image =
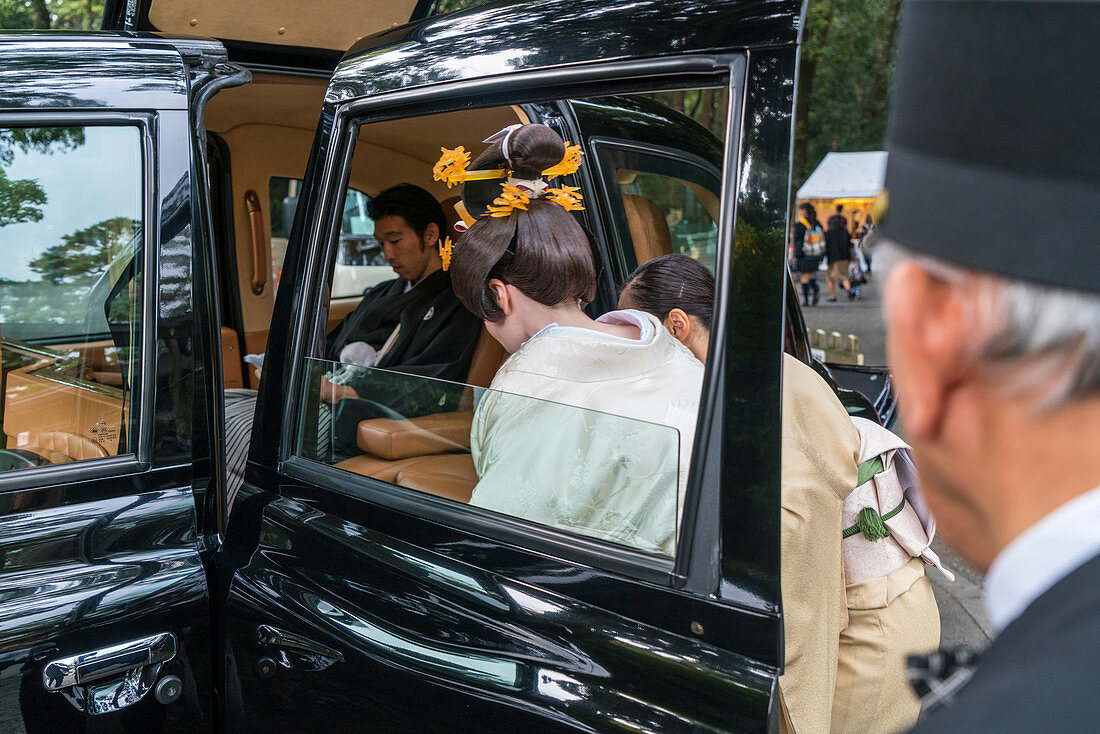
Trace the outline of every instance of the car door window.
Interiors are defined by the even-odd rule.
[[[355,298],[361,296],[364,290],[392,277],[392,271],[386,264],[374,235],[373,221],[366,214],[369,195],[359,190],[350,187],[345,197],[338,248],[332,283],[332,298]],[[269,180],[269,195],[271,218],[271,251],[273,283],[277,290],[280,279],[290,231],[302,183],[300,179],[272,176]]]
[[[614,229],[621,242],[629,264],[636,265],[663,254],[680,253],[698,260],[714,272],[717,253],[720,176],[717,168],[684,153],[600,140],[595,146],[608,189],[616,194],[609,203],[620,224]]]
[[[142,166],[141,130],[135,126],[22,127],[0,130],[0,286],[0,331],[3,361],[1,469],[14,469],[99,458],[133,452],[141,339]]]
[[[626,401],[576,400],[552,391],[526,395],[495,387],[494,376],[507,355],[453,296],[428,302],[410,320],[407,303],[428,286],[414,286],[393,273],[325,338],[324,354],[311,354],[302,365],[293,454],[350,473],[452,501],[457,514],[472,506],[568,533],[576,533],[651,553],[673,556],[683,506],[703,367],[689,356],[692,387],[665,398],[665,403],[685,403],[686,420],[661,419],[673,425],[656,424]],[[463,245],[455,226],[457,192],[432,177],[441,149],[462,146],[476,157],[487,137],[518,120],[515,107],[498,107],[359,125],[347,176],[344,211],[334,213],[333,226],[340,225],[327,266],[332,284],[339,280],[357,176],[388,186],[410,181],[441,205],[456,253]],[[713,266],[717,237],[717,194],[702,184],[704,166],[693,161],[690,171],[679,161],[631,150],[613,160],[622,183],[606,198],[589,175],[570,174],[555,183],[580,186],[585,198],[584,222],[593,227],[599,214],[628,196],[653,204],[639,214],[653,219],[648,229],[676,227],[670,215],[677,206],[695,223],[678,235],[676,251],[690,249]],[[439,332],[448,346],[426,359],[414,349],[390,360],[412,337],[409,330]],[[643,110],[648,119],[667,115],[666,125],[679,124],[687,118],[647,96],[627,95],[617,104]],[[630,230],[596,240],[601,260],[619,259],[613,249],[631,246]],[[388,323],[378,312],[388,300],[393,304]],[[717,168],[704,181],[717,191]],[[603,293],[601,302],[614,305],[617,293]],[[666,234],[661,254],[674,251]],[[349,486],[336,474],[332,487]],[[620,220],[614,225],[626,231],[633,225]],[[711,137],[714,150],[721,151],[721,140]],[[691,134],[710,135],[696,125]],[[402,165],[386,167],[395,157]]]

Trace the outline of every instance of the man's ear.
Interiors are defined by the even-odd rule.
[[[887,316],[887,351],[897,390],[900,410],[907,433],[914,440],[935,439],[940,432],[946,408],[954,392],[975,367],[968,345],[975,335],[968,332],[972,324],[967,316],[963,290],[934,275],[915,261],[905,261],[892,268],[885,287],[885,301]]]
[[[422,240],[426,246],[434,246],[441,239],[440,230],[437,224],[433,222],[426,224]]]
[[[673,308],[663,322],[668,330],[676,339],[687,345],[692,335],[693,323],[689,315],[684,310],[677,308]]]
[[[501,309],[505,316],[510,316],[514,309],[514,303],[508,290],[505,284],[502,280],[495,278],[491,278],[487,284],[498,307]]]

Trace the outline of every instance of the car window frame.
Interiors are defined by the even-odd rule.
[[[622,273],[616,273],[617,280],[624,278],[638,265],[635,254],[636,250],[628,225],[623,200],[615,179],[616,171],[604,165],[603,151],[616,150],[668,159],[703,171],[719,184],[719,207],[721,207],[721,189],[723,178],[721,171],[716,171],[709,161],[689,153],[649,143],[643,143],[602,136],[593,136],[587,140],[592,150],[591,158],[602,195],[604,196],[613,219],[611,230],[619,245],[619,249],[616,266],[622,269]],[[662,173],[648,172],[652,175],[674,178]],[[714,225],[720,228],[720,222],[715,220]]]
[[[159,211],[157,207],[157,167],[156,111],[46,111],[38,112],[0,111],[0,129],[59,126],[70,127],[134,127],[138,129],[141,158],[141,212],[142,220],[141,285],[142,289],[140,342],[141,352],[135,372],[138,378],[136,389],[131,389],[130,404],[138,400],[136,440],[128,441],[128,452],[118,455],[14,470],[0,474],[0,495],[18,490],[143,472],[151,467],[154,405],[156,381],[157,278],[158,258]]]
[[[379,504],[500,542],[663,586],[706,588],[715,593],[720,579],[721,533],[717,511],[722,486],[716,481],[718,443],[712,431],[724,392],[717,360],[710,360],[705,370],[696,433],[675,558],[664,557],[466,505],[458,508],[449,500],[295,456],[295,433],[300,417],[304,358],[316,354],[317,341],[325,336],[315,323],[322,310],[327,271],[337,241],[340,220],[333,203],[343,200],[359,125],[470,108],[471,97],[483,103],[477,107],[565,101],[571,99],[725,85],[730,90],[723,158],[724,171],[740,164],[742,116],[747,84],[748,57],[744,54],[693,55],[599,63],[561,69],[538,69],[499,76],[428,85],[336,103],[324,158],[318,163],[318,220],[293,246],[301,247],[304,306],[290,329],[285,385],[292,398],[279,426],[276,471],[292,479],[309,482],[357,501]],[[719,242],[733,241],[738,183],[733,175],[721,177]],[[589,191],[600,191],[595,174],[581,167]],[[719,248],[716,268],[729,264],[728,248]],[[718,299],[728,296],[728,277],[719,277]],[[716,329],[711,349],[721,349],[725,335]],[[611,248],[605,232],[602,245]]]

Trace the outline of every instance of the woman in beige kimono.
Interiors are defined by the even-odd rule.
[[[571,160],[559,135],[541,124],[510,127],[487,142],[493,143],[460,177],[450,171],[454,151],[447,151],[436,171],[442,180],[461,177],[464,209],[472,223],[448,254],[454,292],[510,354],[476,407],[470,448],[479,477],[470,504],[662,554],[673,554],[701,387],[702,365],[650,315],[636,311],[616,311],[593,320],[581,309],[594,297],[596,284],[595,254],[586,234],[568,210],[579,208],[579,196],[569,187],[551,188],[547,180]]]
[[[851,419],[827,383],[806,364],[784,353],[782,395],[781,580],[785,636],[785,674],[779,679],[784,713],[781,731],[873,734],[902,731],[915,723],[920,706],[905,677],[905,656],[935,649],[939,641],[939,615],[924,564],[940,565],[929,547],[935,526],[913,489],[915,475],[908,470],[906,446],[897,436],[870,421]],[[655,316],[704,363],[707,357],[715,279],[703,265],[683,255],[667,255],[645,262],[628,277],[618,302],[621,308],[638,308]],[[885,521],[876,525],[870,513]]]

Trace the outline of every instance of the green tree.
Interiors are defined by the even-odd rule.
[[[55,285],[71,283],[91,275],[97,275],[105,270],[115,255],[130,244],[139,228],[139,221],[124,217],[115,217],[98,223],[64,236],[61,243],[49,247],[29,264],[31,269],[41,274],[44,279]]]
[[[100,27],[103,14],[104,0],[0,0],[0,29],[35,29],[96,30]]]
[[[34,180],[26,179],[9,180],[4,170],[0,167],[0,227],[25,222],[42,220],[43,214],[40,206],[46,203],[46,194]]]
[[[800,65],[794,153],[794,188],[800,186],[828,151],[880,150],[884,139],[901,0],[811,0],[808,10]]]
[[[60,152],[74,149],[84,143],[84,132],[82,128],[43,127],[39,128],[13,128],[0,131],[0,228],[7,225],[41,220],[43,216],[41,208],[47,201],[47,195],[34,179],[10,179],[4,168],[12,163],[17,151],[48,153]]]

